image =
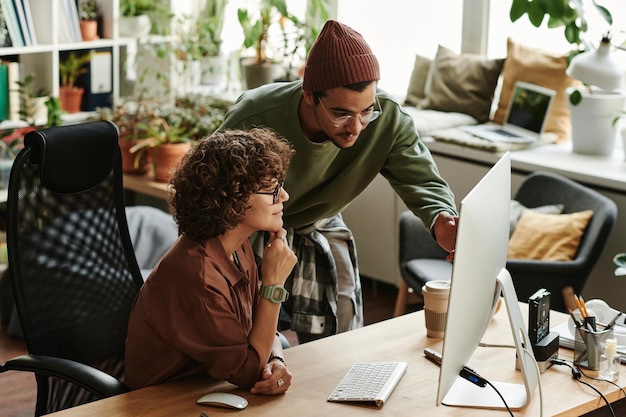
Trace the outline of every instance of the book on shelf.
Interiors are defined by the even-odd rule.
[[[2,64],[7,66],[8,80],[8,120],[16,121],[20,120],[20,87],[18,83],[20,79],[20,66],[19,62],[3,61]]]
[[[26,46],[19,21],[13,0],[0,0],[0,6],[2,10],[12,42],[12,46],[17,47]]]
[[[10,34],[8,28],[5,15],[1,3],[0,6],[0,48],[5,48],[12,47],[13,45]]]
[[[59,12],[60,26],[59,34],[60,38],[59,41],[68,43],[75,42],[82,42],[82,36],[80,30],[80,26],[77,7],[75,0],[61,0],[62,7]]]
[[[8,67],[0,62],[0,121],[7,120],[8,118],[8,102],[9,98],[8,85]]]
[[[22,34],[24,41],[25,46],[31,46],[35,45],[33,42],[29,23],[27,22],[22,0],[12,0],[17,15],[18,21]]]
[[[31,45],[37,45],[38,43],[36,33],[36,27],[34,22],[32,13],[30,5],[31,0],[14,0],[16,1],[21,2],[24,14],[24,18],[27,26],[27,30],[31,41]]]

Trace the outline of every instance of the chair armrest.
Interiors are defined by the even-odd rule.
[[[4,364],[0,366],[0,371],[4,372],[10,370],[31,372],[42,375],[57,377],[70,382],[90,392],[103,398],[109,397],[130,391],[131,390],[114,377],[95,368],[81,363],[66,359],[41,355],[22,355],[9,360]]]

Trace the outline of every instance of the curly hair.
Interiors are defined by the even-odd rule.
[[[170,182],[173,189],[169,202],[174,209],[174,218],[178,225],[179,232],[197,240],[215,237],[237,226],[243,219],[250,206],[248,202],[251,195],[261,190],[271,187],[276,180],[284,180],[289,163],[295,151],[287,141],[271,130],[264,128],[254,128],[250,130],[231,130],[215,133],[199,141],[183,159]]]

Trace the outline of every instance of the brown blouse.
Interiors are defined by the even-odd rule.
[[[201,375],[206,375],[217,380],[226,380],[244,389],[250,389],[259,378],[264,364],[247,340],[252,326],[253,314],[258,298],[258,273],[250,243],[246,241],[236,252],[241,270],[236,267],[226,254],[219,240],[215,238],[199,243],[181,235],[159,262],[139,292],[130,316],[126,346],[126,367],[125,382],[132,390],[170,380]]]

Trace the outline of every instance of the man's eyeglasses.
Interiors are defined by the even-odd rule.
[[[279,197],[281,189],[282,190],[284,182],[282,181],[278,181],[276,188],[271,192],[256,192],[256,194],[268,195],[272,195],[273,197],[273,204],[277,204]]]
[[[347,115],[338,117],[334,119],[332,118],[320,98],[319,102],[333,124],[334,127],[337,128],[345,126],[351,123],[356,116],[352,115]],[[363,114],[358,115],[361,124],[366,124],[371,122],[377,119],[383,112],[378,97],[376,97],[376,103],[378,106],[379,110],[373,110]]]

